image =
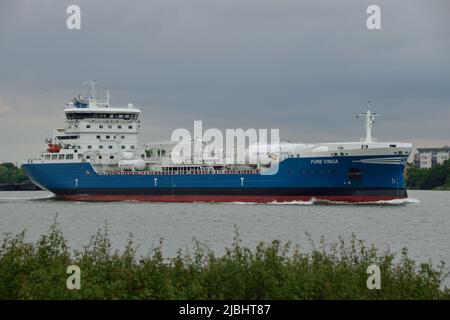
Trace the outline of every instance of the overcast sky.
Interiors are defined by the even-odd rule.
[[[29,156],[36,156],[43,147],[44,138],[51,135],[52,129],[63,124],[62,108],[76,93],[85,93],[82,82],[89,79],[101,80],[103,87],[111,90],[113,106],[132,102],[143,110],[141,142],[168,140],[173,129],[183,127],[193,130],[193,120],[203,120],[205,128],[279,128],[282,140],[317,142],[359,139],[363,134],[362,122],[354,119],[354,114],[364,110],[369,99],[379,115],[373,135],[384,140],[412,141],[416,146],[440,146],[450,143],[450,1],[407,0],[403,1],[327,0],[127,0],[0,0],[0,161],[20,161]],[[371,3],[381,6],[381,30],[368,30],[366,26],[366,9]],[[81,7],[81,30],[67,30],[66,25],[66,9],[72,3]]]

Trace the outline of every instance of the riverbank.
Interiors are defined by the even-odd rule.
[[[435,165],[430,168],[419,168],[409,165],[406,169],[406,184],[408,189],[421,190],[450,190],[450,160],[448,160],[443,163]]]
[[[42,235],[34,245],[25,241],[25,233],[4,238],[0,250],[0,299],[450,299],[450,290],[441,288],[446,271],[444,265],[418,264],[409,258],[405,248],[398,255],[388,252],[380,252],[373,246],[368,246],[354,238],[348,243],[342,241],[328,245],[322,242],[317,247],[311,242],[312,252],[303,251],[300,247],[274,241],[270,243],[261,243],[254,248],[243,247],[238,234],[230,247],[226,248],[223,255],[217,256],[204,244],[194,241],[189,250],[180,250],[175,257],[165,258],[162,251],[162,243],[154,248],[146,255],[138,256],[136,247],[130,237],[124,249],[119,251],[112,251],[107,229],[99,230],[83,250],[71,251],[63,235],[55,223],[46,235]],[[69,290],[65,283],[69,276],[66,272],[69,265],[76,265],[81,269],[80,279],[81,289]],[[380,269],[381,290],[367,288],[367,267],[376,264]]]
[[[41,190],[40,188],[33,184],[30,180],[26,180],[25,182],[17,183],[0,183],[0,191],[36,191]]]
[[[30,181],[26,175],[25,171],[21,168],[16,166],[12,163],[2,163],[0,166],[0,191],[29,191],[40,190],[40,188],[35,185]]]

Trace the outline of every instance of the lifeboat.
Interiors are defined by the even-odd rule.
[[[47,147],[47,152],[52,153],[58,153],[61,149],[61,147],[57,144],[55,144],[49,143]]]

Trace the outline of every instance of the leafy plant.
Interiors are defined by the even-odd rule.
[[[430,262],[419,264],[409,258],[405,248],[398,257],[389,251],[381,253],[373,246],[369,246],[354,237],[348,243],[341,239],[336,243],[327,244],[323,240],[309,252],[289,243],[283,244],[278,241],[258,244],[254,249],[243,246],[237,232],[234,241],[222,256],[216,256],[206,245],[194,240],[191,249],[177,252],[173,258],[163,257],[162,242],[145,255],[139,256],[131,235],[123,251],[112,250],[107,228],[100,229],[82,250],[71,251],[55,221],[46,235],[41,236],[35,244],[25,242],[25,231],[15,236],[5,235],[0,247],[0,299],[450,299],[450,291],[442,285],[447,272],[444,263],[435,266]],[[69,290],[66,286],[66,270],[69,265],[78,265],[81,270],[81,290]],[[377,264],[381,271],[381,290],[369,290],[366,284],[368,276],[367,266]]]

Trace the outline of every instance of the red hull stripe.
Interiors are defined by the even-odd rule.
[[[277,195],[273,196],[267,195],[101,195],[74,194],[70,195],[62,195],[59,197],[67,200],[80,201],[139,201],[162,202],[246,202],[267,203],[274,202],[311,201],[311,199],[344,202],[350,202],[354,203],[359,202],[364,202],[387,201],[397,199],[404,199],[403,197],[399,197],[378,195],[342,195],[334,196],[330,195],[308,196],[290,196]]]

